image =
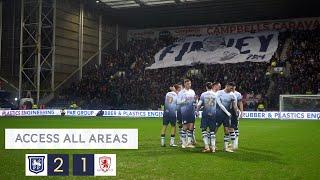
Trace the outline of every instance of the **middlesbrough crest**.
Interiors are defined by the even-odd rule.
[[[105,172],[106,172],[110,169],[111,165],[111,157],[105,156],[101,157],[100,156],[99,161],[100,169]]]

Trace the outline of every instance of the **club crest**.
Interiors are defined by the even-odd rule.
[[[44,162],[45,156],[28,156],[29,164],[29,171],[34,173],[36,174],[40,173],[44,171]]]
[[[100,169],[105,172],[106,172],[110,169],[111,165],[111,157],[103,156],[104,157],[100,157],[99,160]]]

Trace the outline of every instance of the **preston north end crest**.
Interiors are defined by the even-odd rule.
[[[36,174],[40,173],[44,171],[44,162],[45,156],[28,156],[29,162],[29,171],[32,172]]]

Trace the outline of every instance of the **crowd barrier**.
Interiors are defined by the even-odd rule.
[[[66,116],[81,116],[85,117],[96,116],[99,114],[100,110],[74,110],[68,109],[64,110],[56,109],[36,109],[34,110],[0,110],[0,116],[61,116],[62,112]],[[245,111],[242,117],[248,119],[287,119],[316,120],[320,120],[320,112],[285,112],[267,111],[263,112],[251,111]],[[101,116],[110,117],[138,117],[136,118],[145,117],[163,117],[163,111],[153,110],[102,110]],[[201,118],[201,111],[200,116]]]

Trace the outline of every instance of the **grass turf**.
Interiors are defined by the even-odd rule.
[[[87,154],[102,153],[113,153],[117,154],[117,176],[109,178],[116,179],[235,179],[279,179],[320,179],[320,155],[319,151],[320,145],[319,141],[320,137],[320,121],[290,121],[268,120],[241,120],[240,129],[239,150],[233,154],[219,151],[214,154],[210,153],[201,153],[202,142],[199,128],[195,129],[198,143],[196,149],[186,149],[166,147],[160,147],[160,138],[161,118],[144,118],[128,119],[130,118],[78,117],[0,117],[0,124],[1,145],[0,154],[0,180],[15,179],[50,179],[58,177],[25,177],[25,154],[30,153],[46,153],[69,154],[70,162],[70,179],[89,179],[93,177],[80,177],[72,176],[72,154],[81,153]],[[4,128],[138,128],[139,132],[139,150],[4,150]],[[220,129],[217,136],[217,145],[221,151],[223,144],[223,138],[222,129]],[[200,123],[198,119],[195,125],[199,126]],[[167,144],[169,140],[169,135],[167,132]]]

